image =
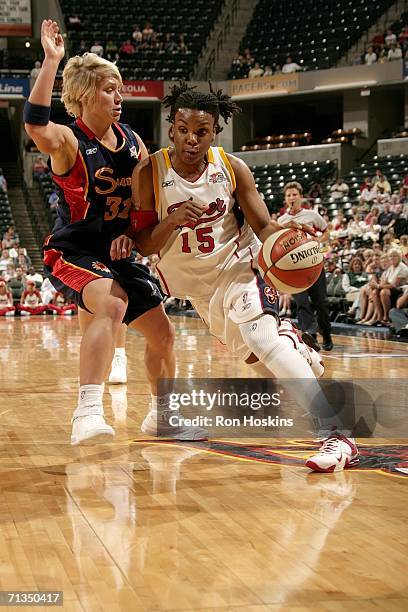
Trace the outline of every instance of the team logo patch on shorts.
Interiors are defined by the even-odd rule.
[[[267,286],[265,286],[263,290],[266,299],[270,304],[274,304],[277,302],[278,298],[278,294],[276,290],[271,287]]]
[[[92,266],[95,270],[100,271],[107,273],[109,273],[111,272],[109,268],[105,265],[99,262],[95,261],[93,263],[92,261]]]

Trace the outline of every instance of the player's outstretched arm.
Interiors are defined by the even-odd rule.
[[[72,132],[68,127],[50,122],[49,118],[53,86],[58,67],[65,54],[64,42],[59,30],[57,23],[51,20],[44,20],[41,29],[41,41],[45,56],[42,67],[26,104],[24,111],[25,129],[40,151],[58,159],[58,173],[64,173],[74,164],[77,148],[77,142]]]
[[[283,228],[282,226],[270,219],[270,215],[264,202],[257,190],[253,176],[247,165],[240,159],[232,155],[228,154],[228,158],[233,168],[236,180],[236,185],[235,196],[242,211],[247,221],[261,241],[264,242],[269,235]],[[300,225],[292,222],[288,226],[300,229]]]

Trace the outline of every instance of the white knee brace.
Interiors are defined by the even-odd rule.
[[[277,378],[297,378],[301,379],[310,378],[314,378],[313,372],[306,360],[298,353],[294,347],[282,340],[278,333],[277,320],[271,315],[262,314],[257,318],[248,322],[240,324],[240,330],[244,341],[248,347],[268,369],[272,371]]]

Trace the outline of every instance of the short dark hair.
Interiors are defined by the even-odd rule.
[[[230,117],[241,112],[241,108],[226,94],[221,90],[214,91],[211,82],[209,82],[209,93],[195,91],[196,86],[189,86],[184,80],[171,86],[170,94],[162,98],[162,103],[165,108],[170,108],[170,113],[167,118],[170,123],[174,123],[176,112],[181,108],[185,108],[204,111],[212,115],[215,121],[215,130],[217,134],[223,130],[218,123],[220,115],[227,124]]]
[[[303,188],[301,184],[300,183],[296,181],[292,181],[285,184],[283,190],[285,196],[287,190],[291,189],[295,189],[300,193],[298,194],[303,195]]]

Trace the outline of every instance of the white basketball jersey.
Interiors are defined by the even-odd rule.
[[[152,163],[156,208],[160,222],[164,219],[182,203],[191,198],[196,202],[206,205],[205,212],[195,224],[188,224],[175,230],[165,246],[159,253],[160,261],[156,267],[165,293],[180,298],[201,298],[213,295],[219,278],[223,271],[232,267],[235,263],[246,259],[250,261],[259,251],[259,242],[252,230],[243,217],[233,195],[235,188],[235,176],[229,160],[221,147],[211,147],[207,153],[208,164],[197,181],[191,182],[179,176],[172,166],[168,150],[162,149],[151,156]]]

